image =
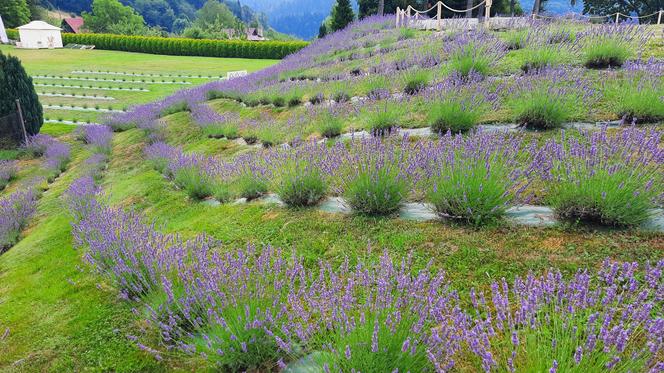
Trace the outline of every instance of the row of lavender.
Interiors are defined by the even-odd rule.
[[[0,201],[0,253],[5,251],[18,242],[21,232],[26,226],[36,210],[37,201],[42,191],[44,181],[51,182],[65,170],[70,159],[70,146],[47,135],[37,135],[30,138],[23,146],[24,150],[34,157],[44,157],[43,165],[44,177],[36,177],[24,183],[19,189]],[[0,164],[0,180],[2,180],[3,188],[17,175],[17,161],[5,161]]]
[[[178,93],[162,101],[136,108],[130,113],[117,115],[108,123],[119,128],[136,125],[148,125],[162,115],[183,110],[193,110],[200,103],[211,97],[232,97],[251,106],[261,103],[273,103],[278,106],[296,105],[306,100],[316,103],[329,99],[344,101],[354,95],[363,95],[377,99],[389,97],[395,82],[403,82],[402,92],[413,93],[428,92],[427,85],[435,91],[450,74],[461,77],[494,75],[497,62],[503,59],[508,50],[527,46],[541,48],[543,52],[530,51],[510,58],[516,62],[524,58],[532,58],[538,61],[526,61],[528,75],[535,75],[542,69],[547,70],[566,61],[554,60],[564,55],[563,50],[576,50],[601,45],[606,49],[622,51],[617,63],[609,56],[606,61],[614,67],[624,64],[628,56],[636,57],[651,35],[641,28],[626,26],[601,26],[588,30],[546,25],[532,31],[522,30],[515,34],[516,42],[505,42],[488,33],[466,33],[438,36],[428,35],[426,40],[416,39],[424,47],[435,46],[432,56],[420,56],[412,51],[411,40],[400,40],[401,48],[372,48],[385,38],[390,39],[394,32],[383,18],[363,21],[313,44],[275,66],[243,78],[213,83]],[[587,118],[588,107],[594,103],[579,99],[602,96],[617,117],[636,118],[641,122],[656,121],[664,118],[662,102],[661,63],[653,60],[648,63],[627,63],[627,76],[616,73],[597,80],[594,74],[574,73],[558,85],[557,76],[546,75],[531,79],[526,78],[522,84],[508,84],[500,93],[512,97],[501,105],[513,111],[513,117],[507,119],[537,127],[550,127],[570,119]],[[323,65],[333,67],[347,62],[320,58],[327,55],[334,57],[368,44],[367,50],[379,49],[377,59],[392,67],[325,78],[318,82],[300,80],[280,82],[284,76],[305,73]],[[404,57],[404,53],[416,56],[418,61],[435,61],[429,63],[389,61],[390,53]],[[472,90],[453,103],[458,107],[469,107],[476,90]],[[554,103],[542,108],[542,97],[550,93],[555,97]],[[454,86],[442,84],[447,90],[443,102],[457,91]],[[539,100],[532,99],[529,106],[520,102],[529,97],[533,90]],[[463,115],[480,118],[488,105],[480,105],[479,115],[475,113]],[[431,70],[440,64],[443,57],[451,65],[437,70]],[[361,64],[367,63],[356,55],[351,60]],[[427,102],[428,106],[437,106],[439,99]],[[532,84],[540,80],[548,80],[548,84]],[[430,117],[429,124],[440,120]],[[293,117],[287,122],[299,122]],[[575,102],[581,103],[580,107],[575,108]],[[288,123],[277,123],[276,128]],[[528,113],[534,107],[536,113]],[[232,123],[236,128],[242,124]],[[342,41],[350,45],[347,49]],[[589,96],[591,90],[598,91]]]
[[[485,224],[500,220],[509,207],[523,203],[543,202],[551,205],[561,218],[618,226],[637,226],[648,220],[653,209],[664,201],[664,153],[661,131],[632,127],[613,134],[606,128],[594,132],[564,131],[559,139],[552,139],[541,145],[534,141],[525,141],[523,137],[498,133],[476,132],[466,136],[447,134],[439,139],[411,141],[407,138],[368,138],[330,146],[313,142],[243,154],[231,160],[183,153],[181,149],[159,142],[146,147],[146,155],[158,169],[194,198],[203,199],[211,196],[225,203],[237,196],[249,199],[257,198],[271,191],[276,192],[287,205],[295,207],[315,205],[329,194],[344,196],[355,212],[371,215],[388,215],[398,211],[404,200],[428,200],[439,215],[463,220],[475,224]]]
[[[106,206],[100,202],[100,190],[89,177],[73,183],[67,195],[75,221],[72,227],[76,246],[85,250],[85,257],[95,270],[117,287],[123,297],[145,309],[135,312],[144,316],[158,333],[158,340],[129,336],[139,347],[160,359],[177,351],[205,359],[223,371],[269,371],[289,368],[316,371],[444,372],[449,371],[575,371],[662,372],[664,365],[659,358],[664,351],[664,320],[662,316],[664,260],[641,269],[637,263],[613,263],[607,260],[597,272],[579,271],[568,280],[557,270],[515,278],[511,286],[504,280],[491,284],[489,292],[472,290],[466,297],[453,289],[442,272],[430,268],[416,269],[409,259],[397,260],[384,253],[377,263],[343,260],[340,266],[322,260],[316,269],[308,269],[298,256],[287,257],[278,249],[269,246],[220,251],[220,243],[204,235],[188,241],[156,231],[140,214]]]

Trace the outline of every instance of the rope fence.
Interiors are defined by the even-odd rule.
[[[440,31],[443,25],[443,8],[455,13],[466,13],[471,12],[483,6],[485,7],[484,18],[484,23],[488,24],[491,18],[490,13],[493,0],[483,0],[482,2],[468,9],[456,9],[449,6],[442,1],[439,1],[429,9],[420,11],[410,5],[405,9],[397,8],[396,13],[396,27],[408,26],[410,20],[424,20],[423,14],[428,19],[435,19],[437,23],[436,28]],[[620,22],[621,17],[629,19],[645,19],[656,16],[658,25],[662,24],[664,14],[664,10],[660,10],[651,14],[640,16],[629,15],[618,12],[602,16],[592,16],[575,13],[570,13],[570,15],[590,20],[595,19],[611,19],[615,18],[616,23]],[[560,17],[540,15],[536,13],[532,15],[532,19],[555,19]],[[427,17],[435,8],[436,14],[434,18]]]

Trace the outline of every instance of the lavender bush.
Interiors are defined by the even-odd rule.
[[[104,125],[86,125],[78,128],[76,132],[78,138],[94,148],[94,151],[106,154],[111,153],[112,139],[113,133],[111,127]]]
[[[571,119],[580,112],[587,111],[592,101],[596,96],[595,92],[586,81],[577,77],[563,69],[548,69],[525,75],[516,79],[513,86],[509,89],[510,94],[506,101],[507,107],[512,111],[515,121],[526,128],[544,130],[558,127]]]
[[[17,161],[0,161],[0,190],[4,190],[11,181],[17,176],[18,170]]]
[[[20,233],[25,227],[36,210],[37,199],[36,194],[33,190],[29,189],[26,191],[21,191],[15,192],[7,197],[0,200],[0,253],[4,252],[18,242]]]
[[[468,32],[466,33],[460,33],[450,41],[445,43],[444,49],[449,58],[449,69],[463,77],[467,77],[472,72],[484,76],[488,75],[495,66],[498,61],[506,54],[507,49],[504,43],[486,32]]]
[[[659,131],[640,130],[632,128],[618,135],[609,135],[606,130],[585,134],[579,138],[563,134],[561,141],[550,140],[542,149],[538,168],[544,171],[544,177],[551,180],[547,184],[547,200],[560,217],[568,220],[595,223],[612,226],[637,227],[650,217],[650,211],[662,200],[664,180],[661,171],[664,158],[660,143],[662,135]]]
[[[639,270],[639,264],[605,262],[596,274],[582,269],[568,280],[557,270],[515,278],[512,287],[504,280],[492,284],[487,295],[472,289],[468,297],[462,297],[448,284],[443,272],[428,267],[416,271],[409,259],[398,261],[384,253],[378,262],[360,261],[352,266],[347,258],[338,266],[322,260],[316,268],[308,269],[300,257],[285,259],[280,250],[270,247],[217,251],[218,242],[204,236],[187,241],[155,231],[152,225],[141,222],[141,216],[98,204],[72,227],[77,247],[86,249],[85,260],[120,289],[122,296],[144,305],[149,322],[159,333],[163,346],[210,360],[220,370],[283,369],[287,363],[307,355],[323,371],[438,371],[582,371],[659,371],[664,367],[658,358],[664,350],[661,289],[664,285],[664,260]],[[141,344],[136,337],[130,337],[146,350],[160,358],[162,351]]]

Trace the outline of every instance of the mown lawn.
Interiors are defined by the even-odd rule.
[[[34,79],[34,82],[53,84],[77,85],[88,86],[138,87],[147,88],[149,92],[116,91],[53,87],[36,87],[37,92],[97,95],[106,95],[116,99],[111,101],[75,98],[39,96],[43,104],[57,105],[63,104],[88,107],[93,108],[98,105],[103,108],[110,106],[119,109],[127,108],[134,105],[153,101],[185,88],[190,88],[212,80],[205,78],[175,78],[176,81],[185,80],[193,84],[152,84],[151,80],[173,80],[168,78],[120,76],[96,74],[73,74],[77,70],[85,70],[155,74],[223,76],[230,71],[246,70],[250,73],[275,64],[277,60],[256,60],[248,59],[170,56],[99,50],[78,50],[66,49],[44,50],[30,50],[18,49],[12,46],[0,45],[0,52],[13,55],[19,58],[30,75],[45,75],[70,77],[94,77],[106,79],[147,80],[145,83],[119,83],[70,80]],[[57,119],[99,122],[107,113],[103,113],[47,109],[44,115],[53,121]]]

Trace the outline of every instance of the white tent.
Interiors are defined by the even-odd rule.
[[[60,28],[41,21],[34,21],[25,25],[18,27],[20,39],[20,43],[17,44],[18,47],[23,48],[37,49],[42,48],[61,48],[63,47]]]
[[[1,14],[0,17],[0,42],[4,44],[10,43],[9,42],[4,25]]]

